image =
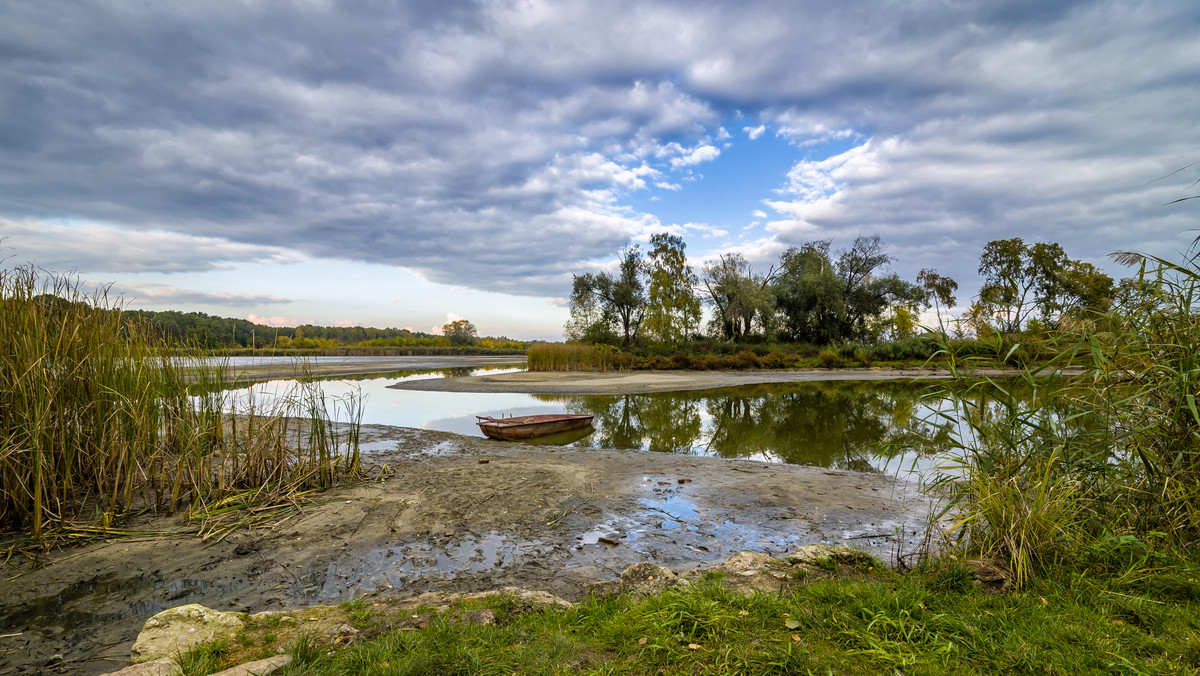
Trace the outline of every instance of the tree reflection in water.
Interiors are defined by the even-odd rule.
[[[899,441],[907,448],[938,451],[940,430],[923,421],[930,411],[916,401],[928,384],[877,381],[771,384],[686,392],[605,396],[574,396],[538,395],[541,400],[560,404],[573,413],[594,413],[596,432],[583,444],[609,448],[638,448],[663,452],[753,459],[875,472],[888,460],[881,443]]]

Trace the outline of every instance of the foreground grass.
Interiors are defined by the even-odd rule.
[[[716,575],[699,585],[642,599],[625,596],[593,597],[566,611],[534,611],[502,596],[463,604],[445,613],[395,614],[385,602],[371,604],[361,600],[337,608],[359,632],[336,640],[300,633],[283,642],[274,625],[264,625],[228,643],[207,646],[181,658],[189,674],[206,674],[222,666],[287,650],[294,654],[294,665],[278,673],[296,675],[353,674],[875,674],[1108,673],[1157,674],[1197,673],[1200,663],[1200,564],[1186,559],[1157,556],[1114,539],[1114,546],[1076,567],[1055,569],[1018,592],[999,594],[980,589],[967,569],[951,559],[903,576],[877,567],[872,575],[812,582],[787,594],[745,596],[725,589]],[[481,625],[463,621],[464,614],[489,608],[496,623]],[[423,618],[419,628],[404,623]]]

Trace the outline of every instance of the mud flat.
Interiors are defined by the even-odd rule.
[[[203,542],[193,535],[118,539],[53,553],[35,564],[14,560],[0,571],[0,673],[105,673],[119,667],[146,618],[160,610],[187,603],[248,612],[334,603],[365,594],[406,596],[429,591],[476,591],[511,586],[542,590],[576,601],[594,584],[614,580],[630,562],[653,561],[678,571],[720,564],[736,551],[755,551],[777,556],[809,543],[849,544],[890,560],[917,547],[929,509],[914,487],[877,475],[810,467],[632,451],[526,446],[407,428],[365,426],[363,438],[369,461],[389,466],[390,477],[331,492],[304,505],[304,511],[262,530],[238,532],[219,542]],[[129,526],[148,529],[178,528],[177,518],[161,517]]]

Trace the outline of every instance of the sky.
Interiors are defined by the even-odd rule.
[[[1058,241],[1070,257],[1095,263],[1115,278],[1131,274],[1107,259],[1117,249],[1175,256],[1194,239],[1200,200],[1167,204],[1200,192],[1200,4],[1193,1],[764,1],[368,0],[207,0],[203,2],[6,0],[0,9],[0,251],[6,266],[29,263],[103,286],[133,309],[197,311],[274,325],[319,324],[434,329],[457,317],[470,319],[481,335],[560,340],[573,276],[612,268],[621,249],[663,231],[683,236],[693,265],[735,251],[765,272],[787,247],[830,238],[835,253],[861,235],[880,235],[894,259],[890,268],[910,281],[925,267],[958,280],[961,308],[977,293],[979,253],[989,240]]]

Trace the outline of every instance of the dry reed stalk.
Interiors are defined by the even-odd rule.
[[[108,298],[105,288],[87,294],[76,279],[47,274],[28,266],[0,271],[0,528],[23,530],[36,539],[87,522],[108,528],[135,509],[187,509],[190,515],[204,511],[204,506],[244,492],[276,503],[292,492],[326,487],[359,470],[357,426],[362,422],[360,402],[336,402],[332,411],[312,382],[267,409],[252,408],[235,416],[229,400],[220,390],[227,366],[212,367],[197,350],[170,351],[149,325],[130,316]],[[349,410],[348,432],[341,430],[334,419],[339,403]]]

